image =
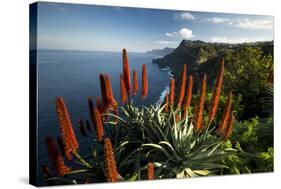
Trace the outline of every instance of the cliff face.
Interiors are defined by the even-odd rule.
[[[208,78],[208,84],[212,84],[212,82],[216,76],[216,70],[218,69],[221,57],[225,56],[225,55],[236,51],[246,46],[260,46],[262,50],[265,54],[273,54],[273,42],[266,42],[238,44],[214,43],[210,43],[199,41],[183,40],[177,48],[171,53],[167,55],[162,58],[156,59],[153,62],[159,65],[159,67],[164,67],[169,66],[173,74],[177,76],[176,81],[180,75],[182,69],[184,64],[187,64],[187,69],[188,75],[192,74],[196,82],[195,83],[199,83],[201,77],[206,73]],[[196,84],[194,88],[197,88]]]

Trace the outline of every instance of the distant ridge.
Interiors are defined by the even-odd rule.
[[[155,49],[148,51],[144,52],[147,54],[159,56],[164,56],[169,54],[173,52],[175,48],[172,48],[166,47],[162,49]]]

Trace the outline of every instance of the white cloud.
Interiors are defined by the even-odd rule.
[[[180,37],[184,39],[189,39],[194,37],[192,33],[192,30],[191,30],[187,28],[183,28],[181,29],[177,32],[166,32],[165,35],[169,37]]]
[[[228,22],[231,20],[227,18],[218,17],[214,17],[212,18],[208,18],[207,21],[214,23],[223,23]]]
[[[168,41],[160,40],[158,41],[154,41],[158,44],[168,45],[172,44],[176,44],[179,42],[173,41]]]
[[[169,37],[173,37],[178,35],[178,33],[176,32],[166,32],[165,35]]]
[[[196,17],[192,14],[188,12],[181,12],[183,13],[176,14],[174,15],[174,19],[179,20],[194,20],[195,18]]]
[[[223,43],[229,43],[233,44],[244,43],[254,42],[261,41],[267,41],[271,39],[261,38],[254,38],[238,37],[212,37],[211,40],[212,42]]]
[[[232,19],[220,17],[214,17],[210,18],[207,18],[206,20],[212,23],[217,24],[227,24],[236,27],[247,29],[254,29],[252,30],[259,29],[273,29],[273,18],[271,17],[267,17],[263,19]]]
[[[252,19],[243,19],[238,21],[235,25],[236,26],[241,28],[250,29],[273,29],[273,18],[269,17],[265,19],[260,19],[256,20]]]
[[[192,34],[192,30],[186,28],[183,28],[179,31],[179,35],[184,39],[188,39],[194,37]]]

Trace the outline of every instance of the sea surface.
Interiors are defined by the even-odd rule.
[[[80,146],[79,151],[82,155],[90,152],[90,140],[81,136],[77,126],[77,119],[89,120],[89,116],[87,99],[90,95],[94,98],[100,96],[99,73],[105,73],[109,74],[114,95],[116,100],[120,101],[120,88],[119,79],[122,72],[122,52],[73,51],[59,50],[46,50],[40,49],[37,54],[38,72],[38,181],[39,185],[45,185],[41,168],[43,164],[50,164],[48,158],[46,146],[44,139],[48,136],[58,137],[60,136],[55,107],[55,98],[59,96],[63,97],[68,108],[72,121]],[[157,65],[152,63],[152,60],[157,57],[143,53],[130,53],[129,51],[128,55],[132,79],[132,70],[136,69],[138,75],[139,87],[139,94],[134,98],[134,102],[140,106],[160,103],[164,98],[165,94],[165,90],[169,90],[168,86],[170,76],[169,69],[160,69]],[[141,64],[146,64],[149,84],[149,90],[147,98],[143,100],[140,98],[141,88]]]

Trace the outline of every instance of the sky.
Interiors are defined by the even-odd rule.
[[[208,42],[238,43],[273,40],[273,17],[261,15],[249,15],[187,11],[152,9],[134,8],[103,6],[75,4],[40,2],[38,8],[37,37],[37,46],[41,49],[61,49],[84,50],[113,51],[120,51],[125,47],[128,51],[137,52],[144,52],[153,49],[158,49],[166,47],[176,48],[183,39],[190,40],[200,40]]]

